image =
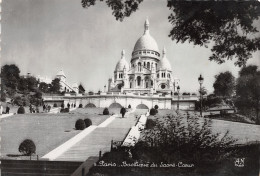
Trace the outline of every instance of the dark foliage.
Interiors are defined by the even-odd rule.
[[[134,12],[138,9],[138,5],[144,0],[107,0],[104,2],[108,5],[107,6],[111,8],[113,12],[111,13],[115,16],[116,20],[119,20],[121,21],[125,18],[123,17],[128,17]],[[87,8],[96,4],[96,0],[82,0],[81,3],[82,3],[82,7]],[[102,1],[104,0],[99,0]]]
[[[20,144],[18,149],[20,153],[24,154],[25,155],[29,156],[33,154],[35,154],[36,150],[36,147],[33,141],[29,139],[24,140],[21,144]]]
[[[53,107],[57,107],[57,105],[58,104],[54,103]]]
[[[81,104],[79,104],[79,108],[83,108],[83,105]]]
[[[232,74],[231,72],[227,71],[225,72],[223,72],[215,76],[215,80],[216,79],[213,85],[214,89],[214,93],[216,96],[231,97],[233,95],[235,88],[235,78]]]
[[[159,107],[160,106],[156,105],[155,104],[154,109],[158,109]]]
[[[153,108],[151,108],[150,111],[150,115],[156,115],[158,112],[158,110]]]
[[[108,108],[105,108],[103,111],[103,115],[109,115],[109,111]]]
[[[6,87],[8,87],[14,90],[16,90],[17,89],[20,78],[20,70],[16,65],[12,64],[10,65],[4,65],[1,69],[1,84],[2,84]]]
[[[60,113],[66,113],[70,112],[69,109],[70,108],[61,108]]]
[[[130,103],[128,106],[129,110],[131,107]]]
[[[78,130],[84,130],[86,127],[84,120],[80,119],[78,119],[75,124],[75,129]]]
[[[243,114],[251,117],[256,123],[256,124],[260,124],[259,110],[260,108],[260,71],[257,71],[257,66],[246,66],[248,67],[243,67],[239,73],[239,77],[237,80],[236,93],[236,97],[235,104],[239,111],[239,112]]]
[[[88,118],[84,119],[85,124],[86,128],[87,128],[92,125],[92,121]]]
[[[225,62],[226,57],[229,60],[237,58],[235,65],[241,66],[245,64],[248,59],[252,57],[252,53],[260,48],[260,37],[248,37],[256,34],[259,32],[256,27],[253,26],[253,21],[258,19],[260,15],[260,3],[256,1],[246,1],[242,2],[232,1],[219,2],[215,1],[168,1],[168,6],[173,12],[168,18],[171,24],[174,26],[170,33],[169,37],[178,42],[183,42],[188,41],[198,45],[207,47],[210,41],[215,43],[211,50],[213,52],[209,59],[215,61],[220,64]]]
[[[61,105],[62,110],[64,107],[65,107],[63,102]]]
[[[25,110],[23,106],[20,106],[17,111],[18,114],[25,114]]]
[[[39,90],[43,92],[44,93],[48,93],[50,88],[50,84],[48,84],[44,82],[40,82],[39,85]]]
[[[50,88],[50,92],[55,93],[60,93],[61,86],[60,81],[60,79],[56,78],[53,80],[52,81]]]

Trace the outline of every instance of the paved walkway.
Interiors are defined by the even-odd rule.
[[[125,118],[116,117],[114,120],[105,127],[99,127],[97,128],[88,135],[54,160],[59,161],[85,161],[88,157],[93,156],[98,156],[100,150],[103,153],[110,151],[111,144],[111,140],[120,141],[121,141],[125,138],[131,127],[135,125],[136,121],[136,116],[132,113],[128,113]]]

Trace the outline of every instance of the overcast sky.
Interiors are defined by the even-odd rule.
[[[167,0],[145,0],[140,6],[138,11],[132,14],[130,18],[126,18],[123,22],[116,21],[111,10],[104,3],[100,3],[88,9],[81,8],[81,0],[3,0],[2,5],[2,65],[14,63],[20,68],[22,74],[30,73],[34,75],[39,75],[53,78],[60,69],[63,69],[67,77],[67,81],[71,83],[83,83],[87,91],[91,90],[94,91],[102,90],[107,81],[113,74],[116,64],[120,58],[121,50],[125,48],[127,61],[131,61],[131,53],[138,38],[143,34],[145,17],[149,17],[150,25],[150,32],[157,42],[160,52],[165,45],[167,52],[167,57],[172,65],[174,77],[180,78],[181,91],[197,91],[199,86],[197,79],[200,73],[205,77],[204,85],[210,92],[213,91],[214,74],[229,70],[237,77],[239,68],[234,66],[233,60],[220,65],[215,62],[208,60],[210,53],[210,49],[199,47],[189,43],[177,44],[168,37],[171,26],[167,18],[170,12],[166,6]],[[257,64],[260,68],[260,52],[256,52],[247,64]]]

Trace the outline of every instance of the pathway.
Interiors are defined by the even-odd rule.
[[[135,125],[136,121],[136,116],[132,113],[128,113],[125,118],[121,118],[117,116],[114,120],[105,127],[98,127],[88,135],[86,136],[80,141],[74,145],[69,149],[55,159],[57,161],[85,161],[88,157],[93,156],[98,156],[100,150],[103,153],[110,151],[111,141],[112,140],[118,141],[122,141],[125,137],[129,131],[130,128]]]

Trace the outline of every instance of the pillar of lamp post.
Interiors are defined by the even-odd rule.
[[[180,87],[178,85],[177,87],[178,98],[177,105],[177,109],[179,112],[179,95]]]
[[[104,87],[104,92],[106,92],[106,84]]]
[[[202,92],[202,86],[204,79],[201,74],[198,79],[198,81],[200,85],[200,115],[202,118],[202,97],[203,99],[202,95],[203,97]]]

